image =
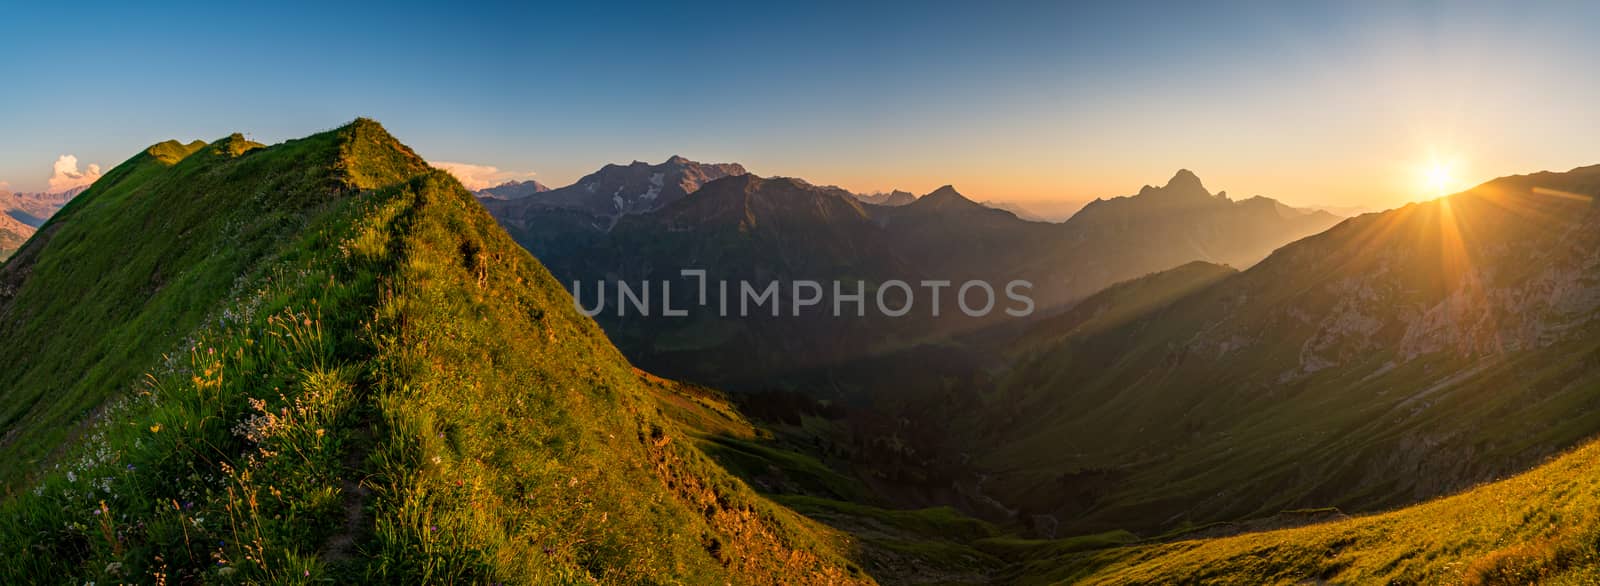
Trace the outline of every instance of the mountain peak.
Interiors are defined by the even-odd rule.
[[[906,208],[918,208],[918,210],[962,210],[962,208],[982,208],[982,203],[974,202],[951,186],[942,186],[910,203]]]
[[[971,201],[960,193],[951,185],[945,185],[926,195],[920,199],[938,202],[942,200],[963,201]]]
[[[1169,190],[1180,190],[1184,192],[1196,192],[1210,194],[1203,185],[1199,177],[1191,171],[1187,169],[1179,169],[1171,179],[1167,183],[1164,189]]]
[[[663,164],[666,165],[685,165],[694,164],[695,162],[679,155],[676,154],[669,157]]]
[[[338,179],[351,188],[361,190],[378,188],[411,177],[420,175],[432,168],[408,146],[400,142],[379,123],[373,119],[362,117],[330,133],[319,134],[302,140],[321,141],[331,133],[336,152],[334,166]]]
[[[234,133],[226,137],[222,138],[207,145],[209,151],[214,153],[218,156],[229,157],[237,157],[248,151],[266,146],[249,140],[239,133]]]
[[[143,153],[148,156],[169,165],[174,164],[193,153],[198,151],[206,145],[205,141],[195,140],[187,144],[174,140],[169,140],[149,146]]]
[[[498,185],[478,191],[475,195],[494,199],[509,200],[519,199],[541,193],[551,191],[549,187],[533,179],[519,181],[517,180],[506,181]]]
[[[1169,181],[1162,187],[1144,185],[1135,197],[1146,197],[1164,200],[1183,200],[1210,199],[1214,197],[1204,186],[1198,176],[1188,169],[1179,169]]]

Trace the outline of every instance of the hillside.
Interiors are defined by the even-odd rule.
[[[535,259],[517,247],[453,177],[431,168],[373,121],[359,120],[340,129],[268,147],[231,137],[211,143],[161,143],[114,169],[70,206],[0,271],[0,343],[9,348],[0,380],[0,471],[9,495],[0,505],[0,579],[12,584],[62,576],[105,582],[518,582],[846,583],[871,580],[846,558],[851,539],[759,496],[701,452],[660,408],[654,393]]]
[[[1600,425],[1595,358],[1600,350],[1600,323],[1592,318],[1600,300],[1600,244],[1592,200],[1600,191],[1600,166],[1498,179],[1455,196],[1349,220],[1330,230],[1281,248],[1264,261],[1117,327],[1067,336],[1024,359],[988,402],[990,418],[967,439],[994,448],[979,466],[997,473],[986,487],[997,497],[1085,532],[1116,528],[1145,531],[1269,515],[1281,510],[1334,505],[1350,513],[1404,505],[1513,473],[1590,437]]]
[[[1021,584],[1070,583],[1097,584],[1204,583],[1219,584],[1395,583],[1514,584],[1590,584],[1600,579],[1600,515],[1596,514],[1600,489],[1600,444],[1590,443],[1529,472],[1459,494],[1391,512],[1291,528],[1226,536],[1241,530],[1261,529],[1259,525],[1216,526],[1188,535],[1131,546],[1062,553],[1050,551],[1066,542],[1036,542],[1031,560],[1014,566],[1006,579]],[[1298,511],[1278,516],[1315,518],[1340,517],[1336,512]]]
[[[1237,272],[1230,267],[1197,261],[1177,267],[1115,284],[1073,305],[1062,313],[1030,324],[1021,339],[1021,347],[1034,347],[1070,337],[1079,337],[1118,327],[1162,308],[1190,294],[1201,290]]]

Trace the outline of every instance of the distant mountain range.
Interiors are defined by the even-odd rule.
[[[12,255],[41,226],[56,212],[89,186],[81,186],[60,192],[50,193],[14,193],[0,189],[0,234],[0,260],[4,260]]]
[[[880,192],[869,194],[852,194],[858,199],[863,202],[875,205],[890,206],[898,206],[910,204],[916,200],[916,196],[909,192],[898,190],[894,190],[887,193]]]
[[[1089,202],[1066,200],[1032,201],[1024,202],[999,201],[990,200],[981,202],[987,206],[1012,212],[1021,219],[1040,222],[1063,222],[1082,209]]]
[[[513,201],[484,200],[486,207],[518,241],[541,258],[562,282],[681,280],[679,269],[705,269],[711,279],[863,281],[869,293],[888,280],[983,280],[1001,286],[1014,279],[1029,280],[1043,314],[1121,280],[1199,260],[1247,266],[1283,244],[1326,228],[1340,219],[1326,213],[1297,210],[1262,197],[1238,202],[1207,193],[1193,174],[1183,170],[1164,188],[1146,187],[1139,195],[1096,202],[1065,224],[1026,222],[1010,212],[983,206],[947,185],[918,199],[902,192],[868,200],[907,203],[895,206],[866,203],[860,195],[794,178],[756,178],[737,165],[704,165],[676,157],[660,165],[609,165],[573,185]],[[831,372],[841,362],[903,349],[984,327],[984,320],[958,318],[926,319],[799,320],[635,317],[620,318],[602,313],[598,318],[633,361],[649,369],[702,382],[746,386],[839,384]],[[944,297],[945,316],[956,313],[955,299]]]
[[[595,217],[608,227],[624,215],[648,213],[665,207],[695,191],[708,182],[725,177],[746,174],[745,168],[737,164],[707,164],[695,162],[676,155],[655,166],[637,160],[625,166],[610,164],[566,187],[544,190],[514,190],[524,195],[491,204],[497,216],[521,223],[536,222],[538,216],[548,210],[572,211]]]
[[[550,188],[535,180],[527,180],[523,181],[509,181],[496,186],[476,191],[474,195],[481,198],[512,200],[528,197],[540,193],[550,191]]]

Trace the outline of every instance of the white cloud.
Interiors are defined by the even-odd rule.
[[[100,167],[96,164],[89,164],[86,171],[79,171],[77,157],[73,155],[61,155],[54,164],[53,173],[49,181],[49,191],[53,193],[91,184],[100,177],[101,173]]]
[[[451,173],[469,190],[476,191],[499,185],[508,181],[532,179],[536,173],[531,172],[502,171],[497,167],[464,163],[443,161],[431,161],[430,164]]]

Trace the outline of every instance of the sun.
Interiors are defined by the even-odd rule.
[[[1442,161],[1435,161],[1423,168],[1423,177],[1426,185],[1436,197],[1445,195],[1450,186],[1455,184],[1453,172],[1453,163]]]

